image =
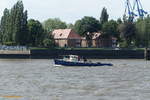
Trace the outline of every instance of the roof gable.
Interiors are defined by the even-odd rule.
[[[71,31],[71,29],[57,29],[53,31],[52,34],[55,40],[56,39],[64,39],[68,38],[69,35]]]
[[[72,29],[57,29],[53,31],[52,34],[55,40],[56,39],[81,39],[81,36],[73,31]]]
[[[76,31],[71,30],[71,31],[68,37],[70,39],[81,39],[81,36],[78,34],[74,32]]]

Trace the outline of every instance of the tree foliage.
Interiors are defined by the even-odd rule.
[[[99,31],[100,27],[99,21],[96,19],[92,17],[85,16],[85,17],[80,20],[76,21],[75,25],[74,26],[75,31],[82,36],[85,36],[88,41],[88,45],[91,46],[91,41],[93,34],[91,33]]]
[[[1,31],[0,35],[1,37],[1,41],[2,43],[9,42],[13,42],[17,44],[22,45],[26,44],[27,36],[26,34],[28,33],[27,26],[27,13],[26,9],[24,12],[24,8],[23,3],[22,1],[18,1],[11,9],[11,10],[6,9],[5,8],[4,13],[1,20]]]
[[[11,30],[8,29],[10,24],[9,22],[10,18],[10,14],[8,9],[5,9],[3,13],[3,15],[1,19],[0,28],[1,28],[0,35],[0,40],[2,43],[7,42],[9,42],[9,36],[10,32],[9,31]]]
[[[47,39],[47,38],[52,40],[52,38],[48,38],[48,32],[45,30],[43,28],[42,24],[37,20],[32,19],[28,21],[27,22],[28,16],[27,10],[24,10],[23,2],[19,0],[10,10],[6,8],[3,13],[3,15],[0,21],[0,40],[1,44],[5,44],[5,45],[9,44],[22,45],[41,46],[44,45],[44,40]],[[66,24],[58,19],[52,19],[51,24],[52,25],[51,29],[58,28],[65,28],[67,27]],[[49,27],[48,25],[47,27]],[[47,41],[46,43],[48,43]]]
[[[147,18],[143,19],[138,19],[138,21],[136,23],[136,31],[137,29],[136,36],[136,45],[142,47],[140,46],[145,47],[146,47],[150,46],[150,17],[148,16]]]
[[[49,36],[43,40],[43,43],[44,47],[54,47],[55,45],[54,40],[52,36]]]
[[[55,29],[63,29],[67,28],[67,27],[66,23],[62,21],[58,18],[54,18],[54,19],[49,18],[49,19],[43,22],[43,25],[44,29],[48,31],[49,32],[51,32]]]
[[[74,26],[75,31],[81,35],[84,36],[88,35],[87,34],[88,31],[90,33],[99,31],[100,27],[99,21],[96,19],[92,17],[85,16],[85,17],[80,20],[76,21],[75,25]]]
[[[67,24],[67,26],[68,29],[73,29],[74,27],[75,26],[71,23]]]
[[[119,37],[118,27],[118,23],[116,21],[112,20],[109,21],[103,24],[102,28],[103,34],[104,35],[116,37]]]
[[[100,24],[102,25],[106,22],[108,21],[109,16],[107,12],[107,9],[104,7],[102,10],[100,18]]]
[[[126,22],[128,23],[124,23],[119,26],[119,30],[123,39],[126,41],[128,47],[129,46],[131,45],[131,42],[133,42],[135,38],[136,30],[135,24],[130,22]]]
[[[28,24],[29,36],[28,35],[29,39],[29,44],[33,46],[38,46],[42,45],[42,41],[44,40],[45,33],[46,34],[42,26],[42,25],[38,20],[30,19],[28,22]]]

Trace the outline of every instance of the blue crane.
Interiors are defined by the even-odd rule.
[[[134,18],[136,17],[143,18],[147,13],[143,8],[141,3],[140,0],[134,0],[134,4],[131,4],[130,0],[125,0],[126,7],[125,8],[125,14],[128,14],[129,21],[133,22]]]

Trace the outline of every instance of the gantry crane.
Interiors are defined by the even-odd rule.
[[[125,16],[128,16],[129,21],[133,22],[134,18],[136,17],[143,18],[147,13],[143,8],[141,3],[140,0],[134,0],[133,4],[131,4],[130,0],[125,0],[126,7],[125,8],[125,14],[128,14]]]

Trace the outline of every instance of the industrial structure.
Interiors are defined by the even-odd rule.
[[[125,16],[128,16],[128,20],[132,22],[134,21],[135,17],[142,18],[147,14],[149,13],[147,12],[143,9],[143,8],[140,0],[133,0],[135,1],[132,0],[133,1],[131,4],[131,0],[129,0],[125,0]]]

